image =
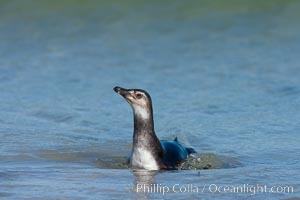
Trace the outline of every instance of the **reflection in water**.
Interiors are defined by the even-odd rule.
[[[156,191],[155,188],[156,183],[155,182],[154,178],[157,173],[157,171],[152,171],[144,170],[138,169],[140,170],[134,170],[132,171],[135,176],[135,181],[133,187],[134,192],[137,194],[137,199],[149,199],[149,195],[152,193],[157,193],[160,191]]]

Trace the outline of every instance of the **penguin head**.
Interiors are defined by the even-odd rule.
[[[119,87],[114,87],[114,91],[119,94],[129,103],[132,108],[134,112],[135,116],[139,117],[145,120],[150,118],[152,114],[152,103],[150,95],[145,91],[141,89],[127,89]]]

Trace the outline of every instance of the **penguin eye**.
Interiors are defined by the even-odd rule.
[[[141,99],[143,95],[139,93],[135,95],[137,96],[136,97],[139,99]]]

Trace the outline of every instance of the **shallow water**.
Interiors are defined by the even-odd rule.
[[[286,199],[299,196],[300,144],[299,134],[300,126],[300,67],[299,56],[300,46],[299,1],[184,1],[148,2],[134,1],[111,2],[91,1],[66,1],[0,1],[0,10],[0,198],[7,199],[119,199],[189,199],[195,198],[212,199]],[[203,170],[186,170],[162,172],[134,172],[121,165],[130,152],[132,135],[132,114],[129,106],[111,89],[117,85],[132,88],[143,88],[151,94],[154,106],[155,126],[158,137],[162,139],[173,139],[177,136],[182,143],[193,147],[200,153],[229,159],[227,163],[239,163],[234,168]],[[258,184],[270,188],[274,186],[293,186],[293,192],[255,192],[249,187]],[[143,183],[170,189],[162,195],[161,190],[149,192],[137,191],[138,187]],[[223,187],[245,186],[249,189],[242,192],[224,192]],[[215,186],[220,186],[220,192],[215,192]]]

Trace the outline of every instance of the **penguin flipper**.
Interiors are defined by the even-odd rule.
[[[188,154],[188,155],[193,153],[197,153],[195,149],[193,148],[185,148]],[[176,137],[175,136],[174,142],[178,142],[178,138]]]

